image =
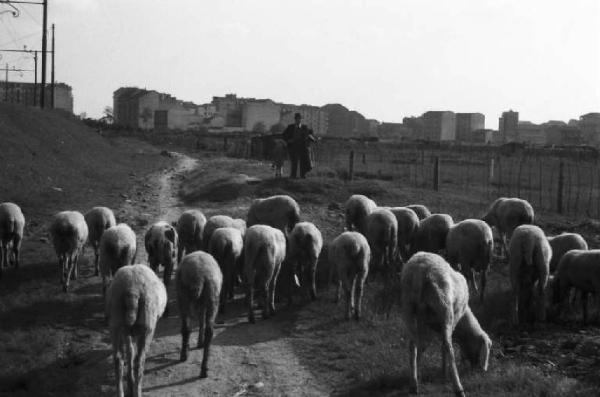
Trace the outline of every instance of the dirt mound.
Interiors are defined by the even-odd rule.
[[[237,174],[232,176],[218,179],[207,183],[201,178],[195,178],[193,175],[190,182],[182,187],[180,194],[182,200],[189,203],[201,200],[205,200],[215,202],[222,202],[236,199],[242,196],[250,194],[253,185],[260,183],[260,179],[251,177],[244,174]]]

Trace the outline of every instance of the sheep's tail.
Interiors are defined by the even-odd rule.
[[[10,234],[14,233],[17,227],[15,219],[7,218],[9,219],[5,219],[2,225],[2,229],[3,229]]]
[[[244,266],[251,269],[256,269],[256,263],[261,253],[264,249],[263,244],[257,247],[255,246],[256,242],[251,241],[247,248],[247,255],[245,255],[245,261]]]
[[[138,316],[139,306],[139,296],[128,292],[124,296],[124,322],[126,326],[131,327],[135,324]]]

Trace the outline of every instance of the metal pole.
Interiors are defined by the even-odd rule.
[[[40,97],[40,107],[44,109],[45,103],[45,98],[46,76],[46,62],[47,40],[47,0],[43,0],[43,17],[42,52],[42,69]]]
[[[55,30],[55,26],[56,25],[52,24],[52,44],[51,65],[52,66],[51,73],[51,108],[54,108],[54,99],[55,79],[55,61],[54,63],[55,57],[55,36],[54,34]]]
[[[33,105],[37,107],[37,90],[38,82],[37,78],[38,74],[37,70],[38,62],[38,54],[37,56],[38,51],[34,51],[34,59],[35,63],[34,74],[35,74],[34,79],[34,86]]]

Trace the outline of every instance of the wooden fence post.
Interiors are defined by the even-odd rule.
[[[563,212],[563,201],[564,179],[564,163],[561,159],[559,166],[558,184],[557,195],[557,212],[560,214],[564,213]]]
[[[440,164],[439,157],[435,155],[434,160],[433,179],[433,187],[435,191],[439,191],[439,178]]]
[[[492,183],[493,183],[494,177],[494,163],[495,161],[493,157],[490,158],[489,173],[489,182]]]
[[[349,156],[348,176],[348,180],[353,180],[354,166],[354,152],[355,151],[351,150]]]

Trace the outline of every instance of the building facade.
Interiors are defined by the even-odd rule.
[[[476,130],[481,130],[485,129],[485,116],[480,113],[456,113],[456,140],[465,142],[470,141],[473,136],[472,132]]]
[[[327,113],[328,123],[327,135],[341,137],[354,137],[369,136],[369,125],[365,118],[359,113],[355,111],[351,111],[342,105],[340,104],[329,104],[322,107],[321,110]]]
[[[263,124],[261,128],[265,130],[260,132],[268,131],[273,125],[279,124],[281,117],[281,105],[277,104],[268,98],[263,100],[248,100],[242,105],[241,120],[241,126],[247,131],[257,131],[259,124]]]
[[[579,120],[578,125],[586,142],[592,145],[600,146],[600,113],[588,113],[581,116]]]
[[[509,142],[518,141],[517,136],[517,129],[519,121],[519,113],[511,110],[503,113],[499,120],[499,126],[500,140],[504,143]]]
[[[454,112],[450,111],[429,111],[423,114],[424,134],[423,139],[431,141],[452,141],[456,139],[456,116]]]
[[[328,115],[317,106],[303,105],[294,105],[284,104],[282,107],[280,123],[285,126],[294,123],[294,117],[295,113],[300,113],[302,117],[302,122],[312,129],[315,134],[321,136],[327,134],[328,126]]]
[[[5,82],[0,84],[0,102],[14,103],[23,105],[36,106],[39,104],[39,93],[41,88],[40,84],[29,83],[25,82]],[[73,113],[73,103],[72,88],[68,85],[64,83],[55,83],[54,92],[54,108],[61,109]],[[50,85],[46,85],[45,94],[46,107],[50,107],[52,98],[52,91]]]

